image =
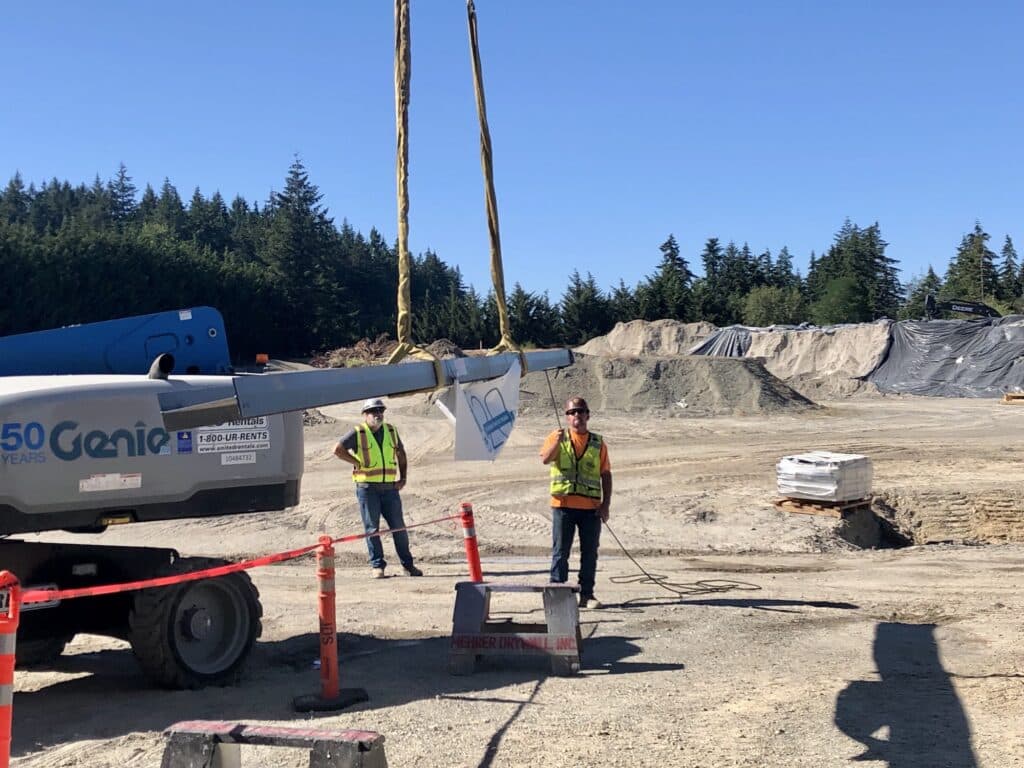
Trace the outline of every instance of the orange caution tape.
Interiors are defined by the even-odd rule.
[[[92,596],[97,596],[171,585],[208,578],[217,577],[297,558],[314,551],[320,547],[319,543],[297,549],[265,556],[254,559],[176,575],[116,584],[61,590],[40,589],[24,590],[21,596],[21,605]],[[451,520],[458,520],[460,515],[452,515],[425,522],[376,532],[371,534],[354,534],[332,539],[331,544],[351,542],[384,535]]]

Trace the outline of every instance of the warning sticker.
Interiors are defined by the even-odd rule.
[[[107,474],[95,474],[79,480],[79,492],[84,493],[91,492],[124,490],[142,488],[142,473],[109,473]]]
[[[196,453],[237,453],[270,449],[270,434],[267,416],[234,421],[210,427],[202,428],[194,431],[193,436],[194,449]]]

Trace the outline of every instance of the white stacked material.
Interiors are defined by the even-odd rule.
[[[777,464],[777,491],[787,497],[827,502],[844,502],[868,497],[871,492],[873,473],[870,459],[862,455],[836,453],[824,451],[811,452],[783,457]]]

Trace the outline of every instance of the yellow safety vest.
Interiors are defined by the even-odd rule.
[[[364,423],[356,426],[357,447],[354,453],[361,466],[353,469],[352,477],[355,482],[372,483],[397,482],[398,468],[396,450],[398,443],[397,430],[390,424],[383,424],[384,432],[382,444],[378,443],[368,425]]]
[[[602,496],[600,461],[602,439],[600,435],[590,432],[587,445],[581,457],[577,459],[571,439],[568,432],[560,443],[557,461],[551,464],[550,475],[550,494],[555,497],[577,495],[599,500]]]

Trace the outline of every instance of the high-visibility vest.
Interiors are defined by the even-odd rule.
[[[354,454],[361,464],[358,468],[354,467],[352,477],[355,482],[374,483],[393,482],[397,481],[398,469],[396,450],[398,443],[397,430],[390,424],[383,424],[384,433],[382,444],[379,444],[368,425],[364,423],[356,426],[357,447]]]
[[[550,494],[555,497],[577,495],[599,500],[602,496],[601,473],[601,449],[602,439],[600,435],[591,432],[585,450],[578,459],[575,455],[575,451],[568,432],[560,443],[557,461],[551,463],[550,476]]]

